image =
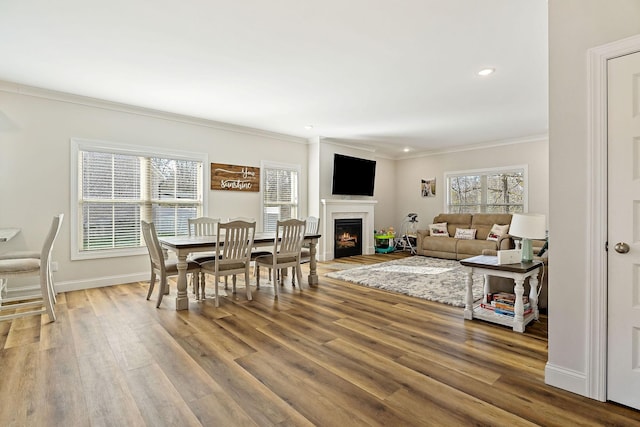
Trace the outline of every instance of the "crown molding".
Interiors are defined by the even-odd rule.
[[[0,80],[0,91],[4,92],[50,100],[101,109],[148,117],[215,129],[225,131],[303,144],[308,145],[308,139],[254,128],[173,113],[95,98],[67,93]]]
[[[412,159],[420,157],[427,157],[469,151],[513,145],[536,142],[548,142],[549,138],[548,134],[544,134],[540,135],[535,135],[524,137],[504,140],[490,141],[462,146],[450,147],[407,154],[396,159],[401,160]]]
[[[335,145],[375,153],[377,157],[386,158],[392,160],[403,160],[434,156],[483,149],[535,142],[548,142],[549,138],[548,134],[542,134],[518,138],[484,142],[460,146],[450,147],[431,150],[419,151],[414,151],[395,156],[391,156],[379,153],[375,147],[363,145],[356,143],[328,138],[321,138],[321,142],[326,142]]]

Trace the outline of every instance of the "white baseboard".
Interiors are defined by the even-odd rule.
[[[150,272],[140,273],[126,275],[106,276],[98,278],[82,280],[61,282],[56,281],[55,288],[57,292],[65,292],[86,289],[102,287],[114,285],[125,284],[135,282],[144,281],[148,282],[150,278]]]
[[[545,383],[548,385],[563,389],[586,397],[590,397],[588,394],[588,382],[585,373],[572,370],[547,363],[545,367]]]

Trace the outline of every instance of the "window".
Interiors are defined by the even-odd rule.
[[[72,194],[74,198],[72,205],[72,259],[95,258],[145,253],[145,243],[141,235],[140,220],[154,221],[159,236],[187,235],[188,231],[188,218],[202,216],[204,201],[204,166],[207,162],[206,154],[189,153],[76,139],[72,139]]]
[[[518,166],[501,169],[492,169],[471,171],[449,172],[445,173],[445,179],[447,187],[447,202],[446,210],[450,213],[518,213],[527,211],[527,166]]]
[[[276,231],[276,221],[294,218],[298,218],[299,212],[299,183],[300,167],[296,165],[291,165],[263,162],[261,166],[262,176],[262,197],[263,231]]]

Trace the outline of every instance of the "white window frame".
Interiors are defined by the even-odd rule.
[[[523,172],[524,191],[523,192],[523,212],[528,212],[528,191],[529,187],[528,170],[528,165],[519,165],[499,167],[467,170],[455,171],[444,171],[444,188],[446,195],[444,202],[444,208],[443,212],[450,213],[449,207],[451,203],[449,187],[450,185],[449,179],[460,176],[479,175],[488,175],[512,172]]]
[[[150,157],[166,157],[178,160],[198,161],[203,163],[202,202],[202,215],[206,217],[208,208],[208,189],[207,184],[210,180],[210,173],[207,153],[190,152],[165,148],[118,143],[106,141],[77,138],[70,138],[70,166],[70,207],[71,217],[70,221],[71,235],[71,260],[95,259],[147,254],[147,250],[141,237],[141,246],[133,248],[108,249],[95,251],[82,251],[79,240],[81,233],[79,228],[82,224],[79,220],[80,194],[81,190],[79,168],[79,156],[82,151],[99,151],[108,153]]]
[[[261,163],[261,174],[260,197],[261,208],[260,211],[260,220],[261,229],[265,232],[264,216],[265,212],[264,193],[264,187],[266,184],[266,176],[265,178],[266,169],[274,169],[289,170],[297,172],[298,182],[297,190],[295,193],[296,203],[295,205],[299,215],[301,211],[300,202],[300,189],[301,173],[302,167],[298,164],[289,164],[263,160]]]

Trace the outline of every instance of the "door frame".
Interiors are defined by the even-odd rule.
[[[587,75],[588,83],[588,96],[587,100],[588,114],[587,126],[588,146],[587,152],[588,162],[587,168],[590,178],[587,182],[588,188],[587,195],[587,249],[588,253],[587,278],[587,347],[586,368],[588,397],[603,401],[607,400],[607,322],[608,304],[607,295],[608,279],[606,246],[607,242],[608,200],[607,184],[607,154],[608,144],[607,101],[608,91],[607,72],[608,60],[640,51],[640,34],[590,49],[588,53]]]

